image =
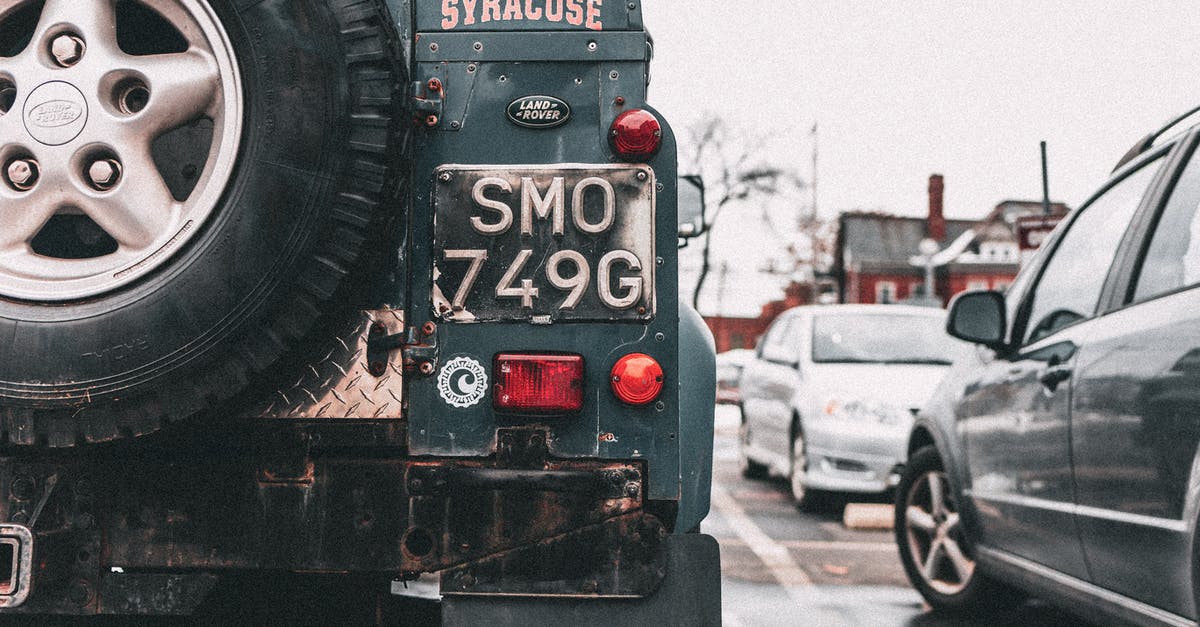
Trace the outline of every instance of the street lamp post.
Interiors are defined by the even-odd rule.
[[[942,303],[935,293],[935,277],[934,273],[936,268],[950,264],[964,252],[975,238],[975,230],[967,229],[944,249],[940,249],[938,242],[931,238],[922,239],[918,246],[918,255],[909,256],[909,262],[911,266],[924,268],[925,276],[922,299],[912,299],[917,304],[928,306],[942,307]]]
[[[918,249],[921,255],[921,261],[924,266],[925,274],[923,293],[923,299],[927,304],[937,300],[935,293],[934,280],[934,272],[936,265],[933,257],[939,252],[940,248],[937,242],[931,238],[923,238],[919,244]],[[940,299],[937,304],[940,305]]]

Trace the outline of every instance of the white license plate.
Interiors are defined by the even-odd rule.
[[[560,320],[645,320],[653,317],[655,309],[655,176],[647,166],[602,165],[532,166],[474,166],[444,165],[436,171],[434,185],[435,244],[433,306],[442,320],[463,322],[509,320],[526,320],[545,323]]]

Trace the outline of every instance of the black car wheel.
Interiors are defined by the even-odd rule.
[[[768,474],[768,470],[767,466],[749,458],[747,451],[749,443],[750,433],[749,428],[744,417],[743,417],[740,423],[739,430],[738,455],[739,470],[742,476],[751,479],[764,479]]]
[[[0,9],[0,104],[0,387],[0,438],[16,444],[61,447],[142,435],[220,404],[256,384],[271,385],[334,339],[325,330],[358,314],[356,297],[383,267],[382,245],[390,228],[403,136],[397,97],[405,72],[384,0],[257,2],[225,0],[17,0]]]
[[[936,448],[928,446],[918,450],[904,467],[896,493],[895,521],[894,530],[903,566],[910,581],[934,609],[962,612],[971,612],[1013,603],[1019,596],[1014,591],[988,578],[978,570],[971,546],[963,531],[958,506]]]
[[[798,506],[804,506],[809,493],[805,484],[805,474],[807,465],[805,444],[802,432],[798,428],[794,428],[790,449],[789,489],[792,497]]]
[[[798,508],[805,511],[818,511],[831,505],[830,493],[815,490],[808,487],[806,477],[808,465],[807,447],[802,430],[797,422],[792,428],[792,437],[790,447],[790,464],[788,476],[789,491],[793,500]]]

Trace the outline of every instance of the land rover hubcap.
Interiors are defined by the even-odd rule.
[[[69,301],[97,296],[141,279],[177,254],[212,216],[232,173],[242,128],[243,103],[238,68],[231,44],[213,10],[203,0],[138,0],[132,19],[111,0],[46,0],[39,11],[36,0],[26,0],[0,9],[0,26],[18,41],[29,37],[24,49],[0,59],[0,167],[5,174],[0,190],[0,297],[37,301]]]
[[[47,146],[59,146],[70,142],[79,136],[86,124],[88,115],[88,106],[83,94],[72,84],[60,81],[51,81],[38,86],[26,100],[24,111],[26,130],[33,139]]]

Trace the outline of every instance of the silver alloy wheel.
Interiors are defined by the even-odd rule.
[[[797,431],[791,445],[791,467],[789,475],[790,490],[796,503],[802,503],[806,494],[805,478],[807,462],[803,435]]]
[[[975,561],[966,554],[963,549],[959,515],[956,511],[945,473],[941,471],[928,471],[916,479],[906,496],[905,527],[910,553],[922,578],[932,589],[941,594],[951,596],[960,592],[969,584],[975,569]]]
[[[138,0],[178,32],[188,46],[184,52],[143,55],[126,54],[118,44],[115,0],[46,0],[29,45],[16,56],[0,58],[0,83],[15,86],[16,98],[11,110],[0,114],[0,163],[5,167],[16,161],[32,162],[38,168],[38,178],[27,191],[5,178],[0,185],[0,296],[31,301],[61,301],[89,298],[141,279],[181,250],[213,213],[234,169],[243,123],[243,98],[239,70],[230,41],[211,7],[203,0]],[[196,184],[184,200],[177,201],[152,156],[151,144],[168,132],[203,119],[212,121],[212,136],[205,163],[195,171]],[[115,242],[114,250],[84,258],[48,256],[34,250],[34,239],[56,215],[83,215]],[[30,0],[0,0],[0,20],[10,17]],[[64,35],[84,42],[81,48],[64,51]],[[113,172],[92,169],[99,160],[118,165]]]

